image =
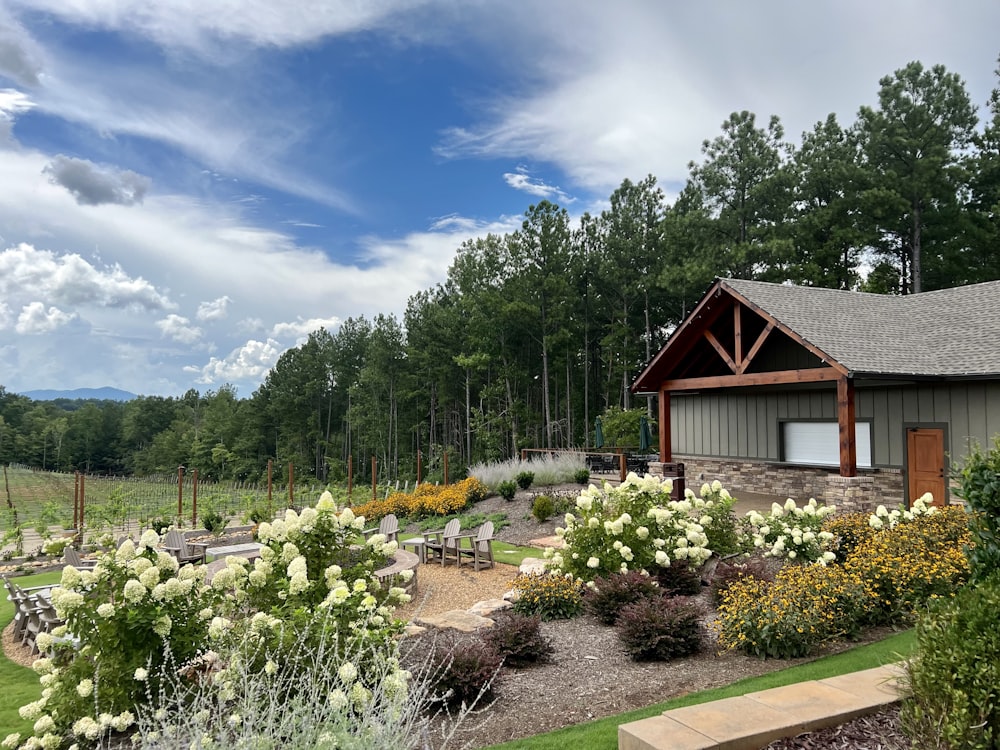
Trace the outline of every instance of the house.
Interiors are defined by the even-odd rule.
[[[937,503],[949,502],[949,467],[964,454],[973,440],[986,448],[1000,431],[1000,280],[901,297],[731,279],[717,279],[631,386],[635,393],[656,393],[659,398],[660,462],[684,462],[689,485],[717,478],[733,491],[758,491],[803,500],[812,497],[846,507],[865,508],[881,503],[893,506],[931,492]]]

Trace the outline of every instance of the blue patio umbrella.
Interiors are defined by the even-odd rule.
[[[641,416],[640,421],[639,450],[640,453],[648,453],[652,442],[650,428],[647,416]]]
[[[598,450],[604,446],[604,439],[602,421],[600,416],[597,416],[595,423],[595,440],[594,445]]]

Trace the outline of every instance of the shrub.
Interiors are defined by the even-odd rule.
[[[516,475],[515,479],[518,486],[523,490],[529,489],[534,479],[534,473],[530,471],[521,471]]]
[[[810,499],[806,505],[798,507],[793,499],[789,498],[784,505],[773,502],[771,512],[764,516],[755,510],[746,515],[754,548],[762,550],[765,555],[803,562],[818,562],[825,564],[834,560],[836,555],[829,549],[833,542],[833,533],[823,529],[823,520],[835,511],[834,506],[818,505],[815,499]]]
[[[973,445],[958,474],[959,486],[957,493],[965,502],[971,514],[970,523],[973,544],[968,553],[972,580],[979,581],[1000,572],[1000,437],[996,437],[992,450],[984,454],[978,445]]]
[[[599,577],[584,589],[584,604],[587,610],[605,625],[613,625],[619,617],[623,606],[648,598],[660,598],[661,590],[654,579],[637,571],[631,571],[626,573],[611,574],[606,577]]]
[[[354,507],[354,513],[365,516],[369,521],[376,521],[390,513],[403,517],[445,516],[459,512],[474,502],[479,502],[487,496],[488,490],[484,484],[475,478],[468,478],[450,485],[444,486],[423,482],[412,493],[394,492],[383,500],[374,500]]]
[[[764,581],[773,581],[782,564],[774,559],[757,556],[753,556],[736,560],[720,562],[715,571],[710,584],[710,589],[713,603],[717,606],[721,603],[724,592],[735,582],[745,577],[752,577]]]
[[[555,505],[553,499],[547,495],[541,495],[536,497],[532,505],[532,515],[540,524],[553,516],[555,512]]]
[[[825,519],[823,529],[833,534],[832,546],[831,550],[835,556],[835,560],[840,563],[844,562],[850,554],[874,535],[875,529],[869,524],[870,514],[859,512],[836,515]]]
[[[870,615],[872,622],[892,622],[909,620],[917,608],[933,596],[949,596],[968,578],[969,566],[963,550],[970,542],[966,512],[956,505],[915,514],[908,512],[910,521],[903,516],[894,526],[887,522],[868,540],[860,545],[845,560],[844,569],[866,580],[874,594]]]
[[[498,494],[508,502],[514,499],[517,489],[517,482],[510,480],[499,483],[497,490]]]
[[[699,593],[701,588],[701,578],[699,570],[693,568],[684,561],[674,560],[666,567],[658,568],[652,573],[662,592],[666,595],[674,596],[679,595],[695,595]]]
[[[432,670],[430,680],[431,687],[440,699],[450,704],[470,706],[491,695],[498,683],[499,670],[502,665],[502,657],[493,647],[478,639],[464,639],[450,644],[438,644],[434,649],[431,660]]]
[[[554,567],[579,579],[590,580],[597,576],[632,570],[644,570],[652,574],[656,569],[668,567],[675,559],[696,568],[712,555],[702,520],[712,523],[706,513],[711,503],[690,493],[682,501],[673,501],[670,496],[672,482],[650,476],[640,479],[632,472],[619,487],[590,487],[582,491],[576,501],[574,512],[565,514],[566,527],[555,530],[566,541],[563,551],[545,550]]]
[[[917,747],[960,748],[991,750],[1000,746],[1000,704],[996,698],[1000,677],[1000,630],[996,625],[996,614],[1000,607],[1000,579],[995,577],[963,589],[952,599],[936,600],[927,612],[918,617],[916,627],[916,653],[907,663],[904,679],[910,693],[903,701],[901,711],[902,725]]]
[[[587,468],[581,468],[575,472],[573,477],[574,481],[578,484],[585,485],[589,483],[590,477],[590,470]]]
[[[171,527],[173,523],[170,519],[163,517],[158,517],[149,520],[148,525],[153,530],[159,535],[163,535]]]
[[[617,623],[618,636],[624,648],[634,660],[658,660],[665,661],[697,653],[702,648],[703,638],[702,627],[699,620],[702,613],[698,606],[686,598],[661,596],[657,598],[644,598],[623,608]]]
[[[485,643],[499,654],[506,666],[519,667],[548,661],[553,651],[553,643],[540,631],[541,615],[526,615],[515,612],[506,612],[494,617],[494,626],[483,631],[482,638]]]
[[[204,528],[213,534],[220,534],[226,528],[226,520],[221,514],[214,510],[210,510],[201,514],[201,522]]]
[[[582,609],[582,600],[581,587],[570,577],[552,573],[519,574],[512,582],[512,586],[518,593],[518,597],[514,604],[514,611],[520,614],[539,615],[543,620],[568,619],[578,615]]]
[[[856,633],[865,619],[872,595],[862,578],[837,566],[801,565],[785,565],[770,582],[747,575],[734,582],[723,592],[715,626],[722,646],[760,657],[793,658],[809,655],[818,644],[834,638]]]

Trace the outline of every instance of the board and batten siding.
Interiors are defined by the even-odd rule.
[[[761,392],[730,390],[687,395],[678,393],[671,397],[671,436],[673,449],[677,454],[773,461],[781,461],[780,423],[787,420],[837,420],[835,389],[819,389]],[[965,454],[970,438],[986,448],[1000,432],[1000,381],[970,381],[966,382],[884,387],[874,387],[859,383],[856,392],[856,420],[870,422],[873,466],[903,468],[905,449],[904,426],[920,424],[947,424],[945,450],[955,459]]]

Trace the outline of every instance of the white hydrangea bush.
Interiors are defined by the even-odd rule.
[[[204,566],[182,565],[159,547],[159,535],[146,530],[138,542],[126,541],[115,552],[101,555],[93,571],[65,567],[60,586],[51,590],[52,603],[66,624],[37,642],[45,657],[34,663],[42,688],[41,699],[21,708],[21,717],[34,723],[32,737],[7,737],[5,747],[28,748],[98,747],[114,735],[135,731],[135,712],[149,717],[175,704],[171,691],[196,685],[212,692],[212,700],[222,706],[240,697],[242,688],[236,681],[275,674],[290,653],[307,653],[320,669],[337,672],[352,687],[342,711],[355,711],[368,694],[380,689],[372,681],[390,678],[390,684],[405,683],[408,674],[399,668],[397,640],[403,624],[393,618],[393,606],[409,598],[402,588],[381,586],[373,574],[397,548],[378,534],[365,541],[359,537],[365,522],[348,508],[339,508],[327,491],[316,505],[259,527],[262,556],[252,563],[234,555],[207,585]]]
[[[706,496],[700,497],[689,491],[681,501],[671,500],[672,480],[650,475],[641,478],[631,472],[620,486],[614,487],[607,483],[601,488],[592,484],[577,497],[574,512],[565,514],[565,526],[556,529],[556,534],[564,540],[565,546],[561,550],[547,549],[545,554],[552,569],[588,582],[599,576],[631,571],[653,572],[658,568],[666,568],[676,561],[698,568],[712,556],[707,529],[719,517],[731,511],[731,499],[721,486],[709,486]]]
[[[21,717],[33,722],[34,735],[23,740],[10,738],[7,746],[29,748],[89,747],[100,743],[112,734],[128,731],[134,722],[133,710],[148,685],[136,675],[158,674],[166,652],[183,661],[196,655],[207,639],[208,622],[198,614],[205,610],[212,611],[218,596],[204,585],[204,568],[188,565],[181,568],[175,558],[158,548],[158,534],[148,530],[137,542],[127,541],[115,552],[100,555],[93,571],[65,567],[59,585],[51,590],[51,600],[64,625],[38,636],[39,651],[47,655],[34,663],[42,689],[40,699],[20,708]]]
[[[765,515],[755,511],[748,513],[746,518],[753,547],[766,556],[800,562],[826,564],[834,560],[835,556],[831,549],[834,542],[834,535],[823,529],[823,521],[837,510],[835,506],[819,504],[813,497],[804,505],[800,507],[790,497],[783,505],[774,502],[770,512]]]
[[[888,511],[885,505],[878,505],[874,514],[869,517],[869,526],[878,531],[885,529],[892,529],[901,523],[910,522],[917,518],[934,514],[937,509],[933,504],[933,495],[928,492],[912,502],[910,508],[901,507]]]

